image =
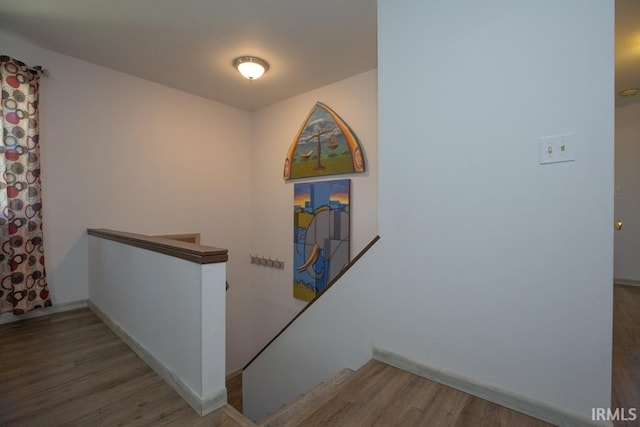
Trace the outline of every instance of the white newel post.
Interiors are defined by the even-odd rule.
[[[202,265],[202,357],[202,379],[203,383],[202,394],[205,399],[214,397],[220,391],[220,385],[225,385],[225,338],[226,328],[225,324],[226,314],[225,310],[226,274],[226,263]]]

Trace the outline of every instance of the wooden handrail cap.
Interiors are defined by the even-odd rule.
[[[160,253],[200,264],[207,264],[227,262],[228,258],[228,250],[192,243],[183,242],[162,237],[145,235],[99,228],[89,228],[87,231],[88,235],[98,237],[128,245]]]

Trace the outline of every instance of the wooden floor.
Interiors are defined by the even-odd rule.
[[[455,426],[465,427],[502,426],[535,427],[550,425],[525,415],[390,366],[373,359],[356,372],[336,394],[321,406],[307,409],[284,425],[321,426],[436,426],[440,427]]]
[[[612,392],[612,408],[636,408],[640,413],[640,287],[615,285],[614,289],[613,332],[613,343]],[[613,422],[616,427],[625,427],[640,426],[640,420],[626,422],[622,421]]]
[[[139,426],[208,425],[229,427],[247,424],[230,405],[202,419],[159,377],[120,340],[88,308],[0,326],[0,426]],[[475,397],[372,360],[362,369],[355,373],[349,382],[321,406],[300,414],[294,425],[315,425],[490,426],[544,426],[548,424]],[[639,408],[640,402],[640,287],[615,285],[614,307],[612,408]],[[237,409],[242,410],[242,377],[231,377],[227,383],[229,400]],[[616,427],[640,426],[637,422],[614,422]]]
[[[0,426],[183,426],[209,425],[229,427],[244,425],[239,414],[228,406],[202,418],[89,310],[83,309],[23,321],[0,326]]]
[[[238,412],[243,413],[243,405],[242,382],[242,372],[240,372],[227,378],[226,382],[227,394],[227,400],[230,405],[235,408]]]
[[[494,404],[436,383],[415,376],[380,363],[373,361],[357,372],[347,388],[340,391],[322,406],[306,410],[295,417],[291,425],[396,425],[477,426],[520,425],[542,426],[546,424]],[[613,315],[614,322],[613,339],[612,395],[611,408],[640,409],[640,287],[615,285]],[[614,421],[615,427],[640,427],[640,419],[633,421]]]

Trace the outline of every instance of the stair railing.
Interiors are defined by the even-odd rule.
[[[259,351],[242,369],[244,371],[281,335],[308,309],[322,297],[357,261],[380,239],[379,234],[372,239],[370,243],[351,260],[321,292],[320,292],[290,321]]]

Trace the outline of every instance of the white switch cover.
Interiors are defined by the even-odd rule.
[[[544,164],[575,161],[574,137],[573,133],[568,133],[560,135],[541,137],[539,141],[539,160],[540,164]]]

